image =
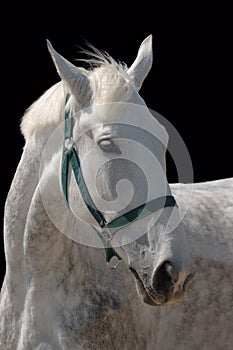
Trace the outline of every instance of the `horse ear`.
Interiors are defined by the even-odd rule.
[[[71,91],[74,95],[77,101],[81,106],[85,106],[90,101],[91,95],[91,90],[88,76],[88,72],[83,68],[79,68],[77,67],[67,60],[56,51],[54,49],[51,44],[49,40],[47,40],[48,49],[50,53],[59,75],[63,81],[67,84]]]
[[[134,62],[128,70],[128,74],[130,75],[133,80],[138,91],[139,91],[141,87],[144,80],[149,72],[151,68],[153,59],[152,46],[152,35],[149,35],[142,43],[138,51],[137,57],[136,58]]]

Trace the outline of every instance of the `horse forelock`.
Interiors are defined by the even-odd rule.
[[[83,50],[84,54],[89,58],[81,60],[86,62],[90,67],[90,83],[92,91],[92,104],[97,104],[113,102],[124,102],[129,100],[135,90],[134,84],[132,79],[127,72],[128,68],[126,64],[122,62],[118,62],[115,60],[107,53],[97,49],[89,44],[91,51]]]

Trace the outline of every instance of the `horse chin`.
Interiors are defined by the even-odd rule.
[[[144,290],[145,291],[138,290],[138,293],[140,297],[143,302],[144,303],[148,305],[153,307],[156,306],[162,306],[166,304],[166,303],[165,299],[164,301],[160,301],[156,300],[152,297]]]
[[[156,306],[162,306],[168,303],[168,299],[164,297],[160,296],[158,298],[158,296],[156,297],[147,291],[145,287],[140,283],[143,283],[136,280],[137,291],[140,298],[143,302],[144,303],[148,305],[153,307]]]

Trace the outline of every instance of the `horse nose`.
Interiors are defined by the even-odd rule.
[[[170,262],[168,261],[163,262],[154,273],[152,282],[153,288],[158,294],[161,294],[167,296],[172,292],[175,293],[179,291],[180,290],[185,291],[189,283],[192,280],[194,273],[186,273],[185,271],[181,271]]]

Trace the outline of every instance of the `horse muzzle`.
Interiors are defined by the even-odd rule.
[[[132,267],[129,268],[133,274],[136,280],[137,289],[140,296],[143,302],[152,306],[161,306],[170,303],[176,303],[182,300],[193,278],[195,273],[194,268],[191,272],[187,273],[181,270],[180,272],[170,261],[165,261],[159,266],[153,274],[152,278],[144,271],[141,275]]]

